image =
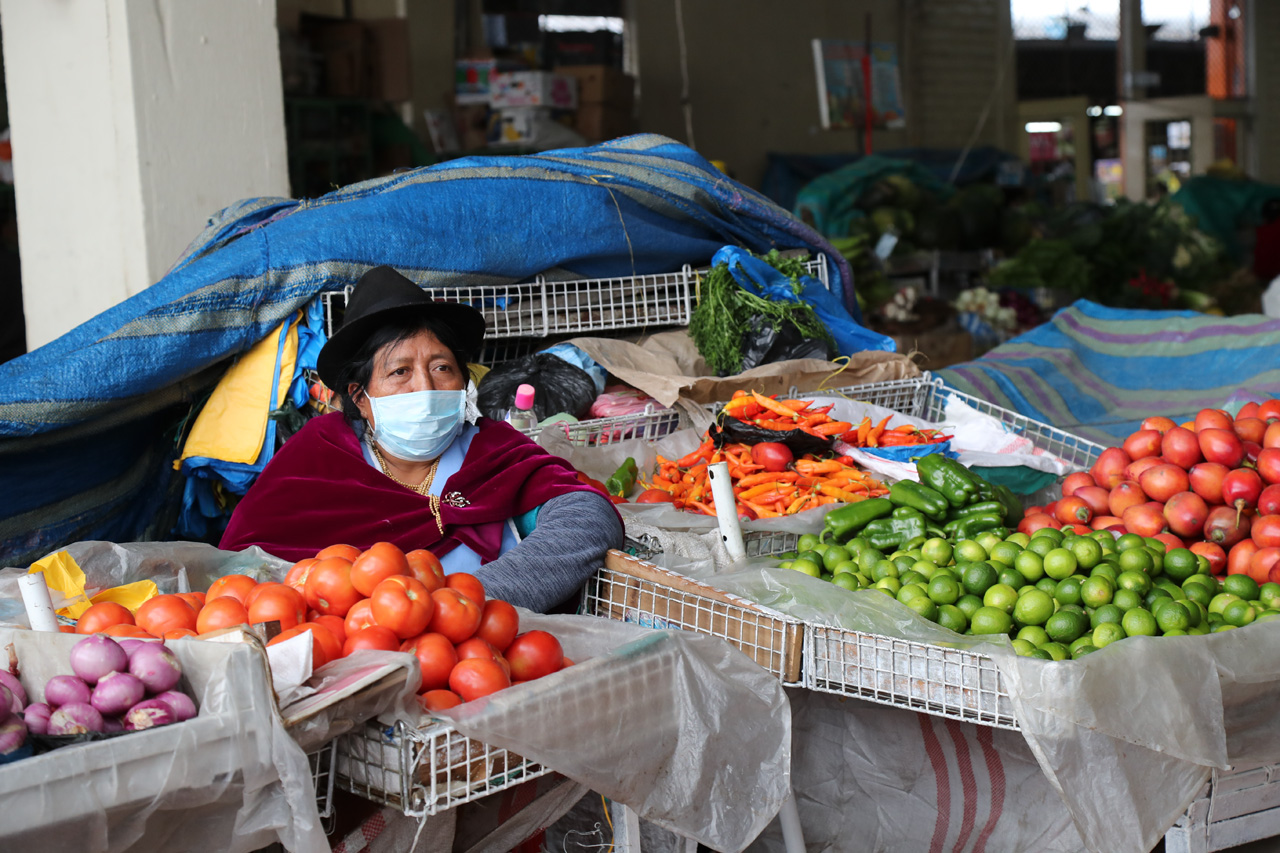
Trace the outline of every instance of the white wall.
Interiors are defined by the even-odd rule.
[[[63,0],[54,3],[0,0],[14,163],[28,346],[31,350],[158,281],[215,211],[243,197],[289,194],[274,0]]]

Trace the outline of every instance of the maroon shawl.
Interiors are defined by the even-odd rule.
[[[442,537],[426,498],[399,485],[366,461],[358,438],[339,412],[314,418],[282,446],[235,509],[219,545],[222,550],[239,550],[255,545],[280,558],[295,561],[314,556],[319,549],[341,543],[365,549],[380,541],[388,541],[407,551],[425,547],[440,557],[463,543],[477,553],[484,564],[499,556],[504,523],[553,498],[572,491],[597,491],[577,480],[575,469],[564,459],[551,455],[508,424],[481,417],[461,468],[445,482],[440,509],[445,531]]]

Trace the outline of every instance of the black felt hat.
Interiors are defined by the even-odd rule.
[[[378,266],[363,275],[350,294],[342,325],[324,345],[317,359],[317,370],[322,381],[332,390],[342,392],[335,384],[344,365],[354,356],[373,333],[385,323],[414,315],[440,320],[454,332],[465,349],[474,354],[479,350],[485,332],[485,319],[478,310],[462,303],[435,300],[422,288],[389,266]]]

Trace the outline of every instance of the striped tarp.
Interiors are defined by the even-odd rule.
[[[1245,402],[1280,396],[1280,320],[1262,315],[1214,316],[1187,311],[1147,311],[1115,309],[1082,300],[1056,314],[1051,321],[992,350],[979,359],[937,371],[947,385],[1080,436],[1109,445],[1133,431],[1146,416],[1163,415],[1181,423],[1203,407],[1237,408]]]

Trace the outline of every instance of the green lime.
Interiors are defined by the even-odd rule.
[[[1247,600],[1241,599],[1227,603],[1222,612],[1223,621],[1236,627],[1242,627],[1255,621],[1257,614],[1256,610]]]
[[[1168,546],[1160,539],[1153,537],[1144,537],[1144,547],[1162,556],[1167,552]]]
[[[925,542],[921,547],[922,558],[928,560],[939,566],[947,565],[952,562],[954,550],[950,543],[945,538],[935,537]]]
[[[941,626],[957,633],[962,633],[968,628],[969,620],[964,611],[955,605],[949,604],[943,604],[938,607],[937,623]]]
[[[859,566],[853,560],[847,560],[832,566],[831,573],[836,576],[843,573],[852,574],[859,574],[861,571]]]
[[[901,588],[901,583],[898,578],[890,577],[886,577],[879,580],[874,584],[874,588],[882,590],[891,596],[895,597]]]
[[[1019,572],[1015,569],[1007,566],[998,569],[998,583],[1006,585],[1018,590],[1028,585],[1027,579]]]
[[[983,594],[983,604],[987,607],[993,607],[1001,610],[1010,615],[1018,599],[1017,591],[1005,584],[994,584]]]
[[[1164,551],[1148,547],[1143,550],[1146,550],[1152,560],[1152,568],[1149,573],[1153,578],[1163,574]]]
[[[849,550],[839,545],[830,545],[823,554],[823,561],[826,568],[834,573],[834,566],[840,563],[849,561],[854,557]]]
[[[1051,661],[1054,660],[1050,653],[1041,648],[1038,647],[1033,649],[1025,656],[1047,661]]]
[[[974,540],[966,539],[957,543],[954,548],[954,555],[958,562],[962,557],[965,561],[972,562],[981,562],[987,560],[989,556],[985,548],[980,544]]]
[[[906,605],[924,618],[932,621],[936,621],[938,616],[938,606],[926,595],[922,595],[911,599]]]
[[[927,593],[927,589],[923,584],[915,583],[909,583],[902,585],[896,596],[897,600],[901,603],[906,604],[911,600],[917,597],[928,597]]]
[[[1111,582],[1113,588],[1117,585],[1116,582],[1119,572],[1116,566],[1108,562],[1104,561],[1095,566],[1090,572],[1090,577],[1101,577],[1105,578]]]
[[[1154,588],[1162,590],[1167,593],[1169,597],[1178,600],[1185,600],[1187,595],[1178,584],[1166,578],[1161,578],[1156,581]]]
[[[1097,647],[1091,644],[1084,644],[1076,649],[1072,654],[1072,659],[1077,660],[1099,650]]]
[[[1007,541],[997,541],[989,551],[989,559],[1006,566],[1016,566],[1016,558],[1022,553],[1024,549],[1015,543]],[[1035,580],[1035,578],[1029,578],[1029,580]]]
[[[810,559],[798,558],[795,560],[791,561],[790,569],[806,574],[812,577],[820,577],[822,573],[822,568],[820,564]]]
[[[1177,630],[1186,631],[1192,624],[1190,614],[1187,608],[1180,602],[1169,599],[1169,603],[1161,607],[1154,613],[1159,630],[1167,635],[1172,631]]]
[[[961,610],[967,619],[971,620],[974,613],[983,606],[981,598],[979,596],[971,594],[966,594],[957,601],[955,606]]]
[[[1176,548],[1167,552],[1164,557],[1163,569],[1165,574],[1174,581],[1181,583],[1198,572],[1199,564],[1197,555],[1185,548]]]
[[[1144,548],[1130,548],[1119,553],[1117,560],[1121,573],[1132,572],[1138,572],[1148,576],[1152,573],[1154,566],[1154,559],[1151,552]]]
[[[830,572],[822,571],[819,576],[821,580],[829,582],[833,580],[833,576]]]
[[[897,565],[900,571],[910,571],[915,562],[913,558],[898,554],[889,558]]]
[[[1148,610],[1154,612],[1154,608],[1157,602],[1161,600],[1171,600],[1172,598],[1167,591],[1159,588],[1154,588],[1144,596],[1144,602],[1143,606]]]
[[[1059,581],[1053,597],[1062,605],[1080,604],[1082,581],[1078,576],[1070,576]]]
[[[1044,577],[1035,583],[1035,588],[1039,589],[1046,592],[1051,595],[1055,594],[1057,587],[1057,582],[1050,578]]]
[[[819,537],[814,534],[804,534],[798,537],[796,548],[800,552],[811,550],[820,543]]]
[[[1074,574],[1078,566],[1078,562],[1074,554],[1066,548],[1055,548],[1044,556],[1043,563],[1045,574],[1055,580],[1061,580]]]
[[[1261,585],[1259,591],[1259,598],[1267,608],[1272,609],[1280,608],[1280,583],[1272,582],[1268,582]]]
[[[1176,636],[1188,636],[1188,630],[1184,629],[1178,629],[1174,628],[1167,631],[1163,631],[1163,636],[1171,637]]]
[[[784,569],[790,569],[792,566],[792,561],[788,560],[778,562],[778,567]]]
[[[1193,582],[1189,579],[1182,587],[1187,599],[1198,603],[1207,607],[1214,595],[1214,593],[1209,586],[1201,583]],[[1195,577],[1201,577],[1197,575]]]
[[[1101,545],[1095,540],[1087,536],[1077,536],[1070,540],[1069,548],[1076,558],[1080,569],[1089,570],[1096,566],[1102,560],[1103,554]]]
[[[1021,548],[1026,548],[1031,536],[1024,533],[1015,531],[1007,536],[1004,540],[1016,544]]]
[[[941,574],[932,578],[927,588],[929,598],[939,605],[953,605],[963,593],[961,585],[955,578],[948,574]]]
[[[1014,637],[1027,640],[1037,647],[1042,646],[1050,641],[1050,639],[1044,628],[1036,624],[1024,624],[1017,632]]]
[[[787,551],[776,555],[778,559],[783,560],[789,561],[795,559],[799,554],[795,551]]]
[[[1090,617],[1090,625],[1094,628],[1101,624],[1108,623],[1121,623],[1125,611],[1113,603],[1105,605],[1096,609]]]
[[[1122,625],[1112,622],[1107,622],[1099,625],[1095,628],[1092,635],[1093,645],[1099,649],[1103,648],[1113,642],[1124,639],[1127,635]]]
[[[1260,595],[1260,587],[1256,581],[1247,574],[1233,574],[1227,576],[1222,582],[1223,591],[1237,596],[1247,601],[1258,599]]]
[[[1089,627],[1087,618],[1072,611],[1062,610],[1050,616],[1045,625],[1045,630],[1052,641],[1060,643],[1070,643],[1082,636]]]
[[[1217,633],[1229,630],[1233,630],[1239,627],[1223,621],[1215,624],[1210,629],[1210,633]]]
[[[928,580],[932,579],[938,570],[937,566],[931,562],[923,560],[917,560],[913,565],[911,570]]]
[[[841,572],[833,575],[832,580],[833,585],[852,591],[858,591],[861,587],[855,573],[845,572]]]
[[[1028,640],[1020,639],[1015,639],[1011,642],[1015,652],[1021,656],[1029,656],[1031,652],[1037,647]]]
[[[990,557],[992,549],[1003,541],[1002,537],[993,531],[984,531],[974,538],[987,552]]]
[[[1095,575],[1085,580],[1080,587],[1080,600],[1086,607],[1095,608],[1111,603],[1115,589],[1111,581],[1104,576]]]
[[[976,611],[970,618],[970,626],[974,634],[988,635],[993,634],[1007,634],[1013,626],[1013,620],[1007,611],[995,607],[983,606]]]
[[[918,583],[923,585],[927,583],[927,579],[922,575],[912,569],[908,569],[900,574],[899,579],[904,586],[909,584]]]
[[[850,539],[844,543],[844,547],[855,555],[859,554],[863,551],[871,547],[869,542],[865,537],[858,536]]]
[[[1113,596],[1112,603],[1121,610],[1125,612],[1144,605],[1144,597],[1133,589],[1122,588],[1115,591]]]
[[[1146,543],[1143,537],[1130,533],[1126,533],[1117,538],[1116,543],[1116,547],[1119,552],[1123,552],[1131,549],[1144,547]]]
[[[1140,571],[1133,571],[1122,571],[1117,577],[1117,586],[1121,589],[1131,590],[1144,597],[1152,587],[1152,581],[1146,574]]]
[[[900,575],[900,571],[894,563],[886,559],[882,559],[875,563],[870,569],[871,577],[877,581],[887,577],[892,578],[898,578]]]
[[[1125,612],[1121,625],[1126,635],[1131,636],[1154,636],[1158,631],[1157,620],[1150,611],[1142,608],[1135,608]]]
[[[1038,647],[1043,651],[1048,654],[1051,660],[1058,661],[1066,660],[1070,657],[1070,653],[1067,647],[1060,643],[1051,641]]]
[[[1027,549],[1016,554],[1013,561],[1013,567],[1029,582],[1036,582],[1044,578],[1043,557],[1034,551]]]
[[[1256,621],[1263,622],[1275,621],[1280,618],[1280,610],[1266,609],[1258,614]]]
[[[1042,557],[1058,547],[1058,542],[1051,537],[1043,536],[1032,536],[1025,548],[1028,551]]]
[[[1038,538],[1043,538],[1048,539],[1054,543],[1055,547],[1062,542],[1064,535],[1062,531],[1051,527],[1044,527],[1034,532],[1031,537],[1032,541]]]
[[[973,562],[963,568],[961,578],[965,591],[970,594],[981,596],[992,586],[998,582],[998,572],[985,562]]]
[[[1033,588],[1025,595],[1018,598],[1013,609],[1013,616],[1016,624],[1025,625],[1044,625],[1054,614],[1054,599],[1046,593]]]
[[[868,569],[888,559],[883,552],[868,546],[868,547],[856,553],[856,560],[861,568]]]
[[[1232,602],[1240,600],[1239,596],[1226,592],[1221,592],[1213,597],[1208,606],[1210,614],[1214,614],[1223,615],[1225,607]]]
[[[1078,647],[1088,645],[1092,646],[1092,638],[1091,632],[1082,635],[1078,638],[1068,644],[1068,650],[1073,658]]]

